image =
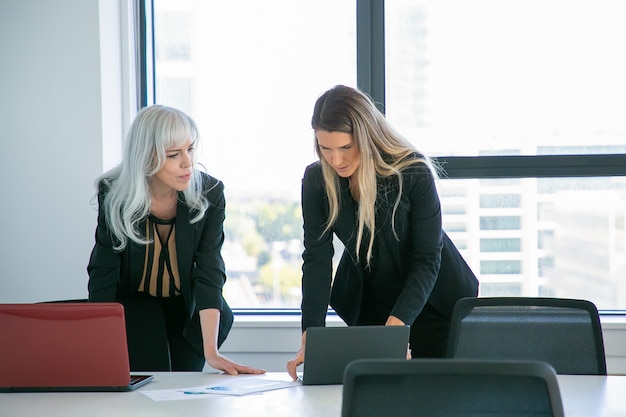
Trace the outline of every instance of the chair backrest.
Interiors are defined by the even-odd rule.
[[[462,359],[494,359],[535,360],[547,362],[560,374],[579,374],[606,375],[606,362],[603,339],[598,311],[594,304],[586,300],[551,298],[514,297],[471,297],[458,300],[452,315],[447,357]]]
[[[466,417],[471,416],[510,417],[564,417],[563,407],[554,369],[544,362],[530,361],[500,361],[445,359],[414,359],[410,360],[360,360],[352,362],[345,370],[342,405],[342,417],[378,417],[383,416],[406,417]]]

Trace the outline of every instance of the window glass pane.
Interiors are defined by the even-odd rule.
[[[552,296],[591,299],[601,310],[626,309],[626,281],[623,276],[626,265],[626,177],[607,178],[571,178],[521,179],[517,187],[507,186],[507,195],[518,194],[521,207],[512,207],[508,205],[483,207],[474,190],[478,187],[489,194],[501,186],[498,180],[439,180],[444,227],[454,242],[462,242],[461,252],[472,269],[480,276],[480,295]],[[449,202],[455,207],[465,205],[464,214],[445,214]],[[466,187],[467,193],[458,192],[461,187]],[[450,194],[444,191],[449,187],[455,191]]]
[[[481,252],[519,252],[521,248],[521,238],[492,238],[490,239],[480,239],[480,248]]]
[[[480,218],[480,230],[519,230],[520,228],[521,221],[520,217],[516,216],[484,216]]]
[[[518,296],[521,291],[520,285],[515,283],[511,284],[491,283],[481,284],[481,295],[486,297],[495,296]]]
[[[226,235],[223,251],[228,277],[224,292],[231,307],[300,307],[302,224],[300,209],[300,184],[305,167],[316,159],[310,122],[314,102],[321,93],[336,84],[356,85],[356,1],[319,0],[308,2],[285,0],[258,1],[254,0],[212,1],[200,0],[154,0],[156,102],[177,107],[191,115],[198,124],[203,139],[197,156],[208,172],[224,182],[227,202]]]
[[[389,120],[420,149],[430,155],[515,155],[617,153],[626,152],[626,95],[626,2],[586,0],[535,0],[513,1],[489,0],[386,0],[385,5],[386,109]]]
[[[506,207],[520,207],[521,196],[514,194],[506,194],[499,193],[495,194],[484,194],[480,196],[480,208]]]
[[[512,260],[492,260],[488,261],[481,261],[480,268],[480,275],[497,274],[503,275],[508,274],[521,274],[521,262]]]

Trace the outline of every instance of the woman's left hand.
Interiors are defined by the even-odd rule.
[[[232,375],[243,374],[264,374],[265,370],[242,365],[235,362],[220,354],[217,345],[217,336],[219,328],[220,312],[218,309],[211,308],[205,309],[199,311],[201,328],[204,346],[204,355],[208,365],[215,369],[223,371],[228,374]]]
[[[232,375],[243,374],[263,374],[266,372],[265,370],[248,366],[237,363],[218,353],[216,353],[206,357],[207,364],[215,369],[223,371],[228,374]]]

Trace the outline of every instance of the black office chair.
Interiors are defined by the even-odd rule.
[[[501,417],[563,417],[564,413],[555,371],[547,363],[534,361],[497,361],[448,359],[380,360],[355,360],[346,369],[343,382],[342,417],[459,417],[480,416]]]
[[[472,297],[458,300],[452,315],[447,357],[462,359],[494,359],[535,360],[547,362],[560,374],[579,374],[606,375],[606,362],[603,339],[598,311],[594,304],[586,300],[551,298],[512,297]]]

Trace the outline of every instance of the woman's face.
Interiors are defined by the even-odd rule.
[[[360,165],[360,152],[352,134],[343,132],[330,132],[323,130],[316,130],[315,133],[320,151],[326,161],[337,173],[341,177],[348,178],[354,174]]]
[[[151,177],[151,187],[153,191],[162,192],[173,191],[183,191],[189,186],[193,165],[194,143],[189,139],[180,146],[177,146],[167,149],[165,163],[159,171]]]

